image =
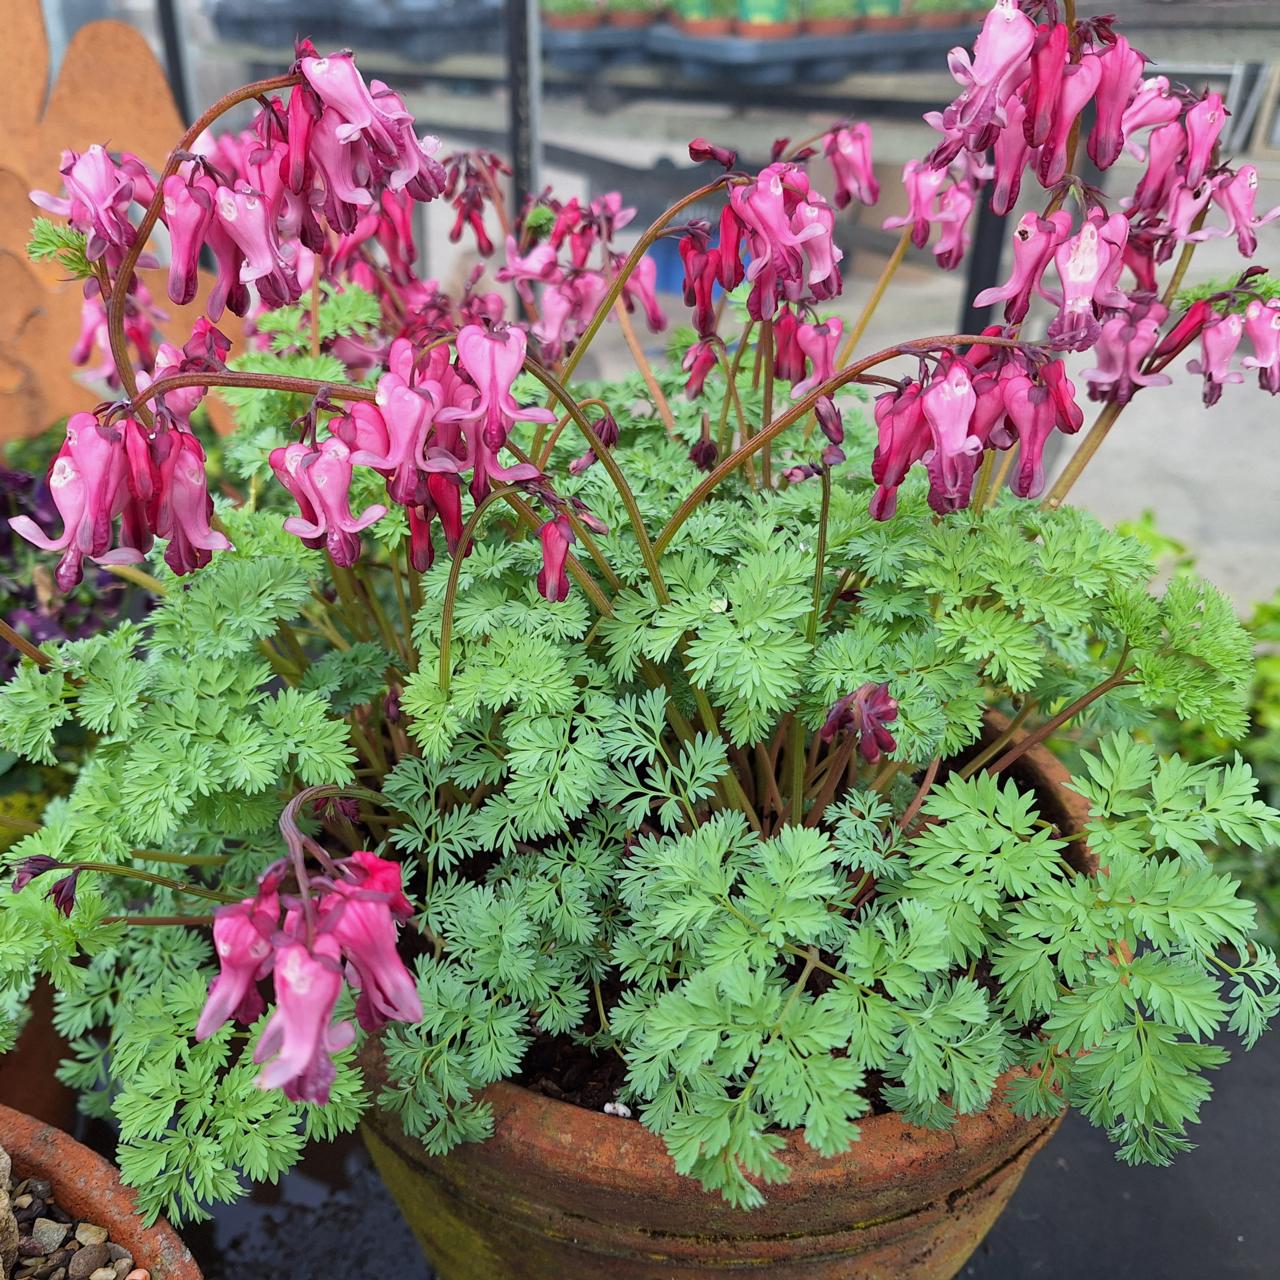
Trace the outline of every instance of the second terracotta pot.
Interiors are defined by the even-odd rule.
[[[15,1178],[35,1178],[52,1182],[54,1203],[71,1216],[107,1228],[110,1240],[130,1252],[137,1268],[147,1269],[152,1280],[201,1280],[200,1269],[176,1232],[162,1219],[147,1228],[138,1214],[133,1193],[123,1186],[115,1169],[104,1159],[63,1132],[8,1107],[0,1106],[0,1145],[10,1154]]]

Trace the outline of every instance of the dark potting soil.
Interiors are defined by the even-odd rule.
[[[111,1242],[107,1228],[85,1219],[76,1219],[61,1209],[52,1196],[52,1187],[48,1181],[22,1178],[20,1168],[13,1168],[8,1184],[9,1200],[18,1229],[18,1254],[13,1273],[14,1280],[106,1280],[127,1280],[150,1280],[146,1269],[135,1269],[133,1259],[126,1249]]]
[[[1273,1280],[1280,1272],[1280,1173],[1274,1155],[1280,1144],[1280,1028],[1250,1053],[1239,1053],[1214,1076],[1215,1092],[1204,1108],[1205,1124],[1191,1134],[1200,1145],[1166,1169],[1125,1167],[1116,1161],[1105,1135],[1074,1114],[1032,1164],[1011,1205],[961,1274],[964,1280],[1077,1280],[1082,1275],[1114,1275],[1144,1280]],[[263,1188],[249,1201],[216,1209],[213,1222],[182,1232],[209,1280],[310,1280],[331,1275],[350,1280],[431,1280],[432,1273],[356,1138],[340,1147],[316,1150],[277,1188]]]

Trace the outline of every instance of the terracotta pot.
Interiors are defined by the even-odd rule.
[[[782,1157],[792,1173],[789,1182],[764,1188],[768,1203],[758,1210],[738,1212],[675,1171],[662,1141],[633,1121],[605,1116],[504,1083],[485,1090],[494,1115],[494,1134],[487,1142],[462,1145],[443,1158],[430,1158],[388,1113],[374,1109],[364,1123],[364,1139],[381,1174],[441,1280],[560,1280],[695,1280],[733,1269],[796,1280],[951,1280],[1007,1205],[1033,1155],[1050,1139],[1058,1121],[1019,1119],[1002,1100],[944,1132],[914,1128],[892,1114],[862,1120],[860,1140],[846,1154],[827,1160],[816,1155],[797,1134],[789,1134]],[[1075,842],[1068,858],[1082,871],[1092,864],[1081,837],[1088,814],[1087,801],[1063,788],[1068,772],[1043,746],[1036,746],[1008,771],[1037,793],[1041,814]],[[372,1043],[362,1059],[375,1093],[384,1072],[380,1049]],[[1008,728],[1008,720],[992,712],[985,718],[984,745]]]
[[[677,17],[675,21],[678,28],[687,34],[699,38],[717,38],[732,34],[734,22],[732,18],[687,18]]]
[[[602,24],[603,18],[602,13],[591,11],[576,13],[560,13],[556,14],[546,13],[542,15],[542,23],[551,30],[585,30],[594,28]]]
[[[926,29],[939,29],[955,25],[955,12],[926,11],[912,15],[915,27]]]
[[[0,1057],[0,1105],[16,1107],[34,1118],[62,1129],[71,1129],[76,1113],[75,1093],[57,1079],[55,1073],[62,1058],[68,1054],[67,1044],[54,1028],[52,992],[47,981],[42,979],[37,983],[29,1002],[30,1016],[13,1050]]]
[[[607,16],[608,24],[615,27],[637,29],[649,26],[655,21],[654,15],[650,10],[642,9],[633,10],[610,10]]]
[[[908,15],[874,15],[863,18],[863,29],[869,32],[879,32],[883,33],[904,31],[912,25],[912,18]]]
[[[801,24],[797,19],[773,22],[756,22],[740,21],[735,24],[734,32],[738,35],[749,39],[766,40],[790,39],[799,33]]]
[[[151,1280],[201,1280],[201,1270],[177,1234],[162,1218],[150,1227],[144,1227],[135,1207],[134,1194],[122,1186],[115,1168],[64,1133],[11,1108],[0,1106],[0,1144],[11,1157],[15,1177],[46,1179],[53,1184],[53,1199],[67,1213],[107,1228],[112,1241],[129,1251],[138,1267],[150,1271]]]
[[[824,36],[848,34],[862,27],[862,19],[858,17],[828,17],[826,18],[810,18],[805,21],[804,28],[808,34]]]

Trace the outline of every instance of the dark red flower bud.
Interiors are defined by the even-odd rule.
[[[20,863],[12,883],[12,888],[14,892],[20,891],[34,879],[52,870],[58,869],[62,864],[55,859],[44,855],[33,855]]]
[[[75,904],[77,883],[80,872],[77,870],[55,883],[47,894],[64,916],[70,916]]]
[[[706,139],[699,137],[691,141],[688,148],[690,157],[696,164],[712,160],[728,170],[735,166],[738,156],[735,150],[713,144]]]

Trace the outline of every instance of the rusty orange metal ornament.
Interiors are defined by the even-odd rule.
[[[143,37],[124,23],[108,20],[91,23],[74,34],[51,88],[49,48],[39,0],[5,0],[4,15],[6,58],[4,94],[0,95],[0,443],[36,435],[77,410],[86,409],[102,398],[101,389],[81,383],[68,357],[79,331],[81,283],[64,279],[56,263],[32,264],[24,248],[36,210],[27,196],[31,188],[60,191],[59,159],[63,148],[82,150],[94,142],[133,152],[157,170],[183,129],[163,72]],[[166,300],[163,271],[140,273],[170,318],[165,331],[179,346],[189,337],[205,288],[191,307],[175,307]],[[226,407],[210,399],[210,410],[220,431],[230,428]],[[234,342],[240,337],[237,324],[223,326]]]

